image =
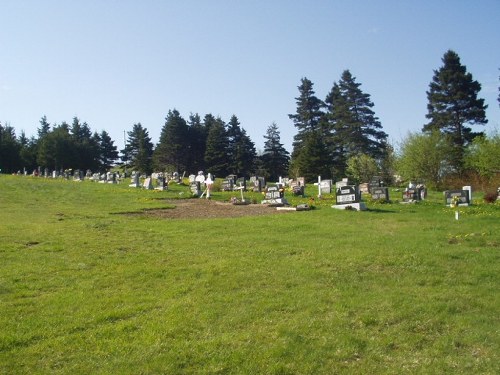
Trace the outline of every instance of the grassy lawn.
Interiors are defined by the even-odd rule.
[[[171,220],[121,213],[172,207],[164,198],[186,197],[189,188],[172,184],[169,193],[128,188],[127,184],[113,185],[0,175],[0,374],[377,374],[496,374],[500,373],[500,205],[484,205],[476,194],[473,206],[461,208],[460,220],[456,220],[452,209],[445,207],[442,193],[432,192],[428,201],[413,205],[368,203],[369,212],[331,210],[332,196],[314,200],[315,210],[255,217]],[[213,193],[213,199],[229,200],[231,193]],[[292,203],[312,203],[311,198],[294,198]],[[397,200],[400,193],[391,192],[391,199]],[[308,194],[313,197],[316,191],[311,185]],[[263,199],[256,194],[247,194],[254,199]]]

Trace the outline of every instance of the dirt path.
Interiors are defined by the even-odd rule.
[[[290,211],[280,211],[275,208],[260,204],[238,205],[222,202],[203,199],[183,199],[181,200],[166,200],[167,205],[174,205],[174,208],[165,209],[149,210],[144,213],[146,215],[170,219],[209,218],[242,217],[275,214],[282,214]]]

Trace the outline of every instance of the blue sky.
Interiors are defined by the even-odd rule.
[[[426,92],[434,71],[442,65],[441,57],[449,48],[458,53],[468,70],[482,85],[480,96],[489,104],[487,133],[500,128],[500,110],[497,101],[500,71],[500,0],[412,1],[341,1],[181,0],[117,0],[53,1],[0,0],[0,121],[30,136],[36,134],[40,118],[45,114],[50,123],[71,122],[74,116],[88,123],[93,131],[107,130],[118,147],[123,148],[123,131],[130,131],[134,123],[141,122],[156,144],[168,110],[176,108],[187,121],[191,113],[211,113],[227,121],[235,114],[260,151],[263,146],[263,137],[270,123],[276,122],[281,133],[281,140],[289,150],[296,130],[287,115],[295,112],[300,80],[304,76],[312,81],[317,96],[323,100],[344,69],[349,69],[375,104],[374,109],[392,143],[396,145],[410,132],[420,131],[426,121],[427,103]]]

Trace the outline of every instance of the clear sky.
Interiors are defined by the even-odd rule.
[[[93,131],[107,130],[119,148],[123,147],[124,131],[130,131],[134,123],[141,122],[156,145],[167,112],[175,107],[187,121],[191,113],[212,114],[228,121],[234,113],[259,150],[263,149],[264,135],[270,123],[276,122],[281,133],[281,140],[289,150],[296,130],[287,115],[295,112],[300,79],[305,76],[313,82],[317,98],[324,99],[343,71],[348,68],[375,104],[374,109],[392,143],[396,145],[410,132],[420,131],[426,121],[427,105],[426,91],[435,70],[442,66],[441,58],[448,49],[454,50],[473,77],[483,85],[479,96],[488,103],[486,132],[500,128],[500,110],[497,101],[500,71],[500,0],[357,1],[323,0],[84,0],[0,0],[0,122],[15,127],[18,136],[23,129],[28,136],[34,135],[44,114],[50,123],[71,122],[74,116],[88,123]]]

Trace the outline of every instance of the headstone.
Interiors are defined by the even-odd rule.
[[[139,173],[138,173],[134,171],[132,173],[131,180],[131,184],[130,182],[129,187],[137,188],[140,187],[139,178]]]
[[[422,184],[418,184],[416,187],[418,195],[419,195],[420,199],[421,200],[425,200],[427,197],[427,188]]]
[[[268,187],[265,193],[265,199],[261,202],[262,204],[275,205],[284,205],[288,204],[288,203],[284,197],[284,189],[276,186],[270,186],[272,187]]]
[[[190,184],[190,188],[191,192],[194,196],[200,197],[202,193],[201,188],[201,183],[198,181],[194,181]]]
[[[298,196],[304,196],[304,186],[302,185],[296,185],[292,187],[292,191],[293,195]]]
[[[221,185],[221,190],[224,191],[233,191],[234,187],[234,180],[232,177],[228,178],[226,176],[226,179],[224,179]]]
[[[319,187],[322,195],[323,194],[330,194],[332,193],[332,189],[333,181],[331,180],[321,180]]]
[[[304,196],[305,184],[305,178],[303,177],[298,177],[296,180],[291,182],[290,185],[291,186],[293,195],[297,196],[302,195],[300,196]]]
[[[339,204],[346,204],[359,203],[360,199],[360,196],[358,188],[354,185],[347,185],[342,187],[341,187],[336,190],[336,203]]]
[[[149,178],[146,178],[144,182],[143,187],[148,190],[153,190],[152,180],[151,177],[147,177]]]
[[[241,187],[243,191],[246,191],[246,181],[244,177],[240,178],[239,177],[236,181],[236,188],[241,189]]]
[[[445,204],[448,206],[456,205],[457,206],[468,206],[470,203],[469,196],[469,192],[466,190],[450,190],[444,192],[445,198]]]
[[[258,177],[254,177],[253,180],[253,191],[256,192],[261,192],[264,186],[264,184],[262,184],[262,180]]]
[[[462,189],[463,190],[468,192],[468,200],[469,204],[472,204],[472,186],[463,186]]]
[[[370,192],[369,183],[363,183],[359,184],[359,189],[361,193],[369,194],[368,193]]]
[[[205,177],[203,171],[199,171],[196,177],[195,176],[195,181],[201,183],[199,184],[203,184],[205,181]]]
[[[341,186],[336,189],[336,205],[333,205],[332,208],[341,209],[363,210],[367,210],[364,202],[361,202],[361,194],[359,190],[359,186],[355,185],[344,185],[346,186]]]
[[[372,193],[372,189],[375,188],[383,187],[385,185],[381,176],[373,176],[368,185],[368,192],[371,193]]]
[[[389,192],[387,187],[372,187],[371,190],[371,195],[372,199],[376,201],[380,201],[383,200],[388,202],[389,200]]]
[[[407,188],[403,193],[402,200],[403,198],[403,203],[413,203],[417,202],[421,200],[421,191],[415,187],[411,187],[413,188]]]
[[[348,178],[344,178],[340,181],[336,182],[336,188],[337,190],[342,187],[349,185],[349,183]]]
[[[155,189],[155,190],[159,190],[162,191],[167,190],[166,179],[163,175],[164,174],[158,174],[157,179],[157,185]]]

